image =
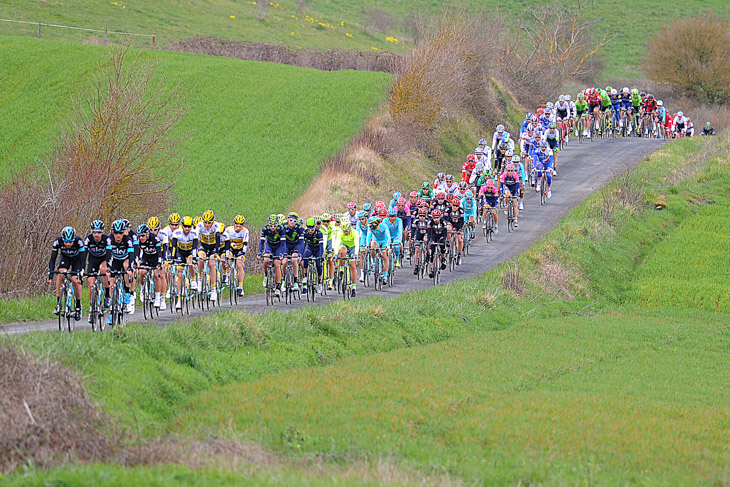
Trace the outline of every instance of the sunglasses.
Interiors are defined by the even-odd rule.
[[[178,223],[170,223],[171,228],[172,227],[177,227],[181,225]]]
[[[104,233],[100,230],[92,230],[92,234],[99,234]]]
[[[115,234],[113,235],[123,235],[124,232],[123,231],[119,232],[117,231],[112,232]]]
[[[190,225],[183,225],[183,228],[192,228],[192,226]]]

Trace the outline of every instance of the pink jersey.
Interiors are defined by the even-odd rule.
[[[495,186],[488,187],[486,184],[481,186],[479,193],[480,196],[484,195],[485,196],[494,196],[498,195],[498,188]],[[487,193],[491,193],[491,195],[489,194]]]

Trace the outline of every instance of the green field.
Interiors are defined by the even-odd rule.
[[[345,145],[385,97],[383,87],[390,77],[381,73],[344,71],[328,72],[275,64],[189,54],[140,50],[140,60],[154,62],[169,83],[180,83],[185,102],[191,107],[179,129],[190,135],[180,153],[186,167],[177,175],[175,210],[183,214],[198,214],[210,207],[226,220],[241,211],[255,227],[268,213],[287,211],[289,203],[306,188],[319,171],[319,163]],[[4,73],[0,80],[0,121],[4,129],[0,134],[0,182],[13,170],[35,165],[52,149],[59,123],[68,113],[71,97],[86,86],[99,63],[107,58],[107,48],[20,37],[0,37],[0,62]]]
[[[413,0],[406,2],[375,0],[365,3],[352,1],[312,0],[309,6],[299,12],[294,0],[277,2],[268,9],[263,20],[258,20],[259,5],[251,1],[217,0],[206,2],[191,0],[165,0],[152,3],[141,0],[86,2],[79,0],[49,0],[42,2],[29,2],[22,0],[6,0],[0,6],[0,17],[38,22],[42,21],[134,32],[158,34],[160,43],[164,44],[199,34],[216,36],[224,39],[267,42],[283,44],[296,49],[300,47],[322,49],[337,48],[370,50],[374,48],[404,52],[410,44],[407,25],[414,13],[438,13],[444,4],[430,0]],[[658,3],[650,0],[610,0],[590,7],[590,16],[601,19],[600,27],[621,35],[602,52],[606,65],[603,75],[607,78],[627,78],[644,77],[638,69],[643,61],[644,47],[654,31],[665,26],[676,16],[685,17],[709,10],[723,14],[728,4],[721,0],[694,0]],[[508,2],[467,0],[465,4],[473,8],[493,10],[499,7],[512,18],[524,18],[529,1],[523,0]],[[364,28],[368,22],[367,9],[378,9],[390,16],[390,27],[384,32]],[[46,29],[46,35],[55,38],[89,39],[89,34],[80,34],[59,29]],[[33,34],[37,27],[0,25],[0,32]],[[400,39],[397,44],[386,40],[390,36]],[[97,42],[101,34],[95,34]]]
[[[662,269],[661,246],[679,237],[687,253],[722,245],[724,235],[717,232],[692,233],[694,220],[717,210],[726,219],[730,177],[727,138],[699,139],[674,142],[643,162],[632,180],[646,183],[648,203],[661,194],[668,204],[664,211],[618,208],[610,225],[597,217],[602,199],[616,192],[616,185],[588,198],[519,259],[526,289],[522,297],[502,287],[503,266],[479,277],[390,299],[369,298],[312,309],[253,317],[240,313],[214,315],[162,329],[136,325],[117,333],[62,335],[37,333],[16,339],[29,350],[58,357],[66,364],[90,376],[86,385],[111,415],[148,437],[169,433],[182,438],[228,437],[253,443],[291,460],[314,457],[332,459],[327,468],[354,461],[376,462],[387,458],[402,469],[484,485],[515,485],[520,478],[533,484],[719,485],[728,479],[727,417],[730,404],[725,385],[729,378],[727,313],[711,309],[682,309],[661,301],[659,309],[634,304],[637,285],[654,269]],[[126,477],[127,473],[109,465],[82,469],[91,478],[110,483]],[[78,476],[77,469],[59,469],[49,473],[31,472],[22,480],[35,483]],[[130,470],[132,478],[170,475],[169,469]],[[335,484],[358,484],[335,470],[327,478]],[[554,282],[556,261],[570,279]],[[666,282],[683,279],[682,273],[666,274]],[[698,194],[714,198],[714,206],[697,199]],[[301,485],[321,485],[319,481],[301,480]],[[200,481],[214,483],[206,473]]]

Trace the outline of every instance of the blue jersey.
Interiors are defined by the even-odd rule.
[[[397,213],[397,216],[402,222],[404,230],[410,228],[411,224],[411,216],[408,211],[407,212],[404,207],[403,211],[399,209]]]
[[[373,239],[383,248],[390,246],[391,238],[390,231],[388,227],[385,223],[381,223],[375,230],[369,227],[368,234],[367,245],[370,245]]]
[[[403,223],[400,218],[396,217],[395,222],[391,222],[389,217],[383,222],[386,224],[390,233],[391,239],[393,243],[401,243],[403,239]]]
[[[261,237],[259,245],[259,253],[263,253],[264,248],[264,244],[267,243],[272,249],[277,247],[280,243],[284,241],[284,230],[282,226],[277,226],[272,230],[269,226],[265,226],[261,232]]]
[[[461,206],[464,210],[464,215],[466,220],[468,220],[470,216],[476,217],[477,206],[477,202],[475,198],[467,199],[466,197],[461,199]]]
[[[616,95],[609,95],[609,96],[611,103],[615,109],[616,108],[619,107],[620,103],[621,103],[621,99],[618,94]]]

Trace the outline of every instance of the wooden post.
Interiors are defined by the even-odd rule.
[[[40,38],[41,38],[41,23],[39,20],[38,25],[37,37]]]
[[[104,44],[107,44],[108,42],[108,27],[105,27],[104,32]]]
[[[152,37],[152,46],[155,47],[156,47],[156,34],[153,34]]]

